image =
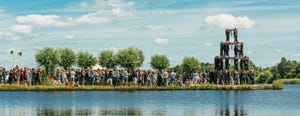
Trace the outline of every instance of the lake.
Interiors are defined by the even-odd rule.
[[[187,91],[145,91],[129,92],[107,91],[68,92],[0,92],[0,116],[11,115],[23,115],[21,116],[44,115],[143,115],[147,116],[152,115],[157,115],[162,116],[167,115],[172,116],[183,115],[187,116],[200,115],[231,116],[250,115],[267,116],[265,115],[280,116],[285,115],[287,116],[300,115],[300,85],[285,85],[283,90],[251,90],[237,91],[209,90]]]

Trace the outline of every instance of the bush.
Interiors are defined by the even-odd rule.
[[[284,84],[282,80],[276,80],[274,81],[273,82],[273,89],[278,90],[282,90],[283,88],[283,84]]]

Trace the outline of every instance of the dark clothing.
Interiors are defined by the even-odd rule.
[[[238,30],[236,29],[233,30],[234,36],[234,42],[238,42],[237,35],[238,37]]]
[[[230,66],[229,62],[229,59],[227,57],[225,60],[225,69],[228,70],[229,70],[229,64]]]

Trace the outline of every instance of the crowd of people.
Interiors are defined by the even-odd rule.
[[[110,69],[100,69],[94,70],[90,68],[86,69],[71,69],[67,70],[63,69],[57,69],[56,74],[50,78],[51,82],[55,85],[77,86],[88,85],[105,85],[118,86],[118,85],[129,86],[186,86],[202,84],[208,84],[231,85],[254,84],[254,71],[238,71],[236,70],[232,72],[228,70],[222,71],[205,71],[189,73],[181,72],[183,73],[175,72],[174,70],[170,71],[164,70],[161,71],[143,70],[128,71],[127,69],[122,70]],[[9,84],[32,85],[40,85],[44,80],[44,73],[43,69],[39,68],[20,68],[17,66],[11,70],[7,71],[2,66],[0,69],[1,84]]]

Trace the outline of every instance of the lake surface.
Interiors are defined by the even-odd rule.
[[[0,92],[0,116],[11,115],[20,115],[24,116],[41,115],[100,115],[157,115],[161,116],[168,115],[172,116],[183,115],[188,116],[199,115],[228,116],[253,115],[264,116],[269,115],[276,116],[280,116],[284,115],[289,116],[300,116],[300,85],[285,85],[284,90],[260,90],[238,91],[217,91],[210,90],[188,91],[148,91],[128,92],[106,91],[76,92]]]

